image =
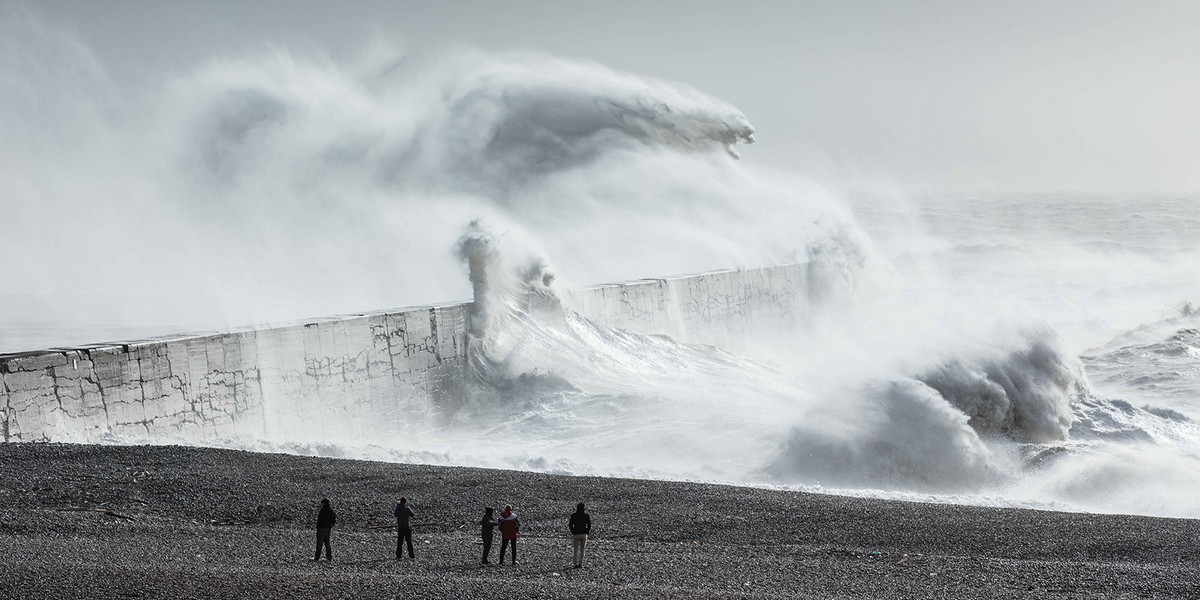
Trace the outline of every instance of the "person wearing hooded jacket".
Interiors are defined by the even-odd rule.
[[[483,544],[482,559],[481,564],[491,564],[488,559],[493,543],[494,529],[499,525],[494,518],[494,509],[491,507],[485,507],[485,512],[480,522],[481,530],[481,536]]]
[[[329,499],[322,499],[317,518],[317,543],[314,561],[320,561],[321,550],[323,545],[325,552],[327,561],[332,560],[330,543],[331,531],[336,523],[336,513],[332,510]]]
[[[573,537],[573,552],[574,568],[582,568],[584,557],[584,551],[586,544],[587,537],[590,532],[591,522],[590,516],[585,511],[585,504],[579,503],[575,512],[570,516],[568,526],[569,530]]]
[[[502,544],[500,552],[499,563],[503,564],[506,549],[511,545],[512,551],[512,555],[511,564],[517,565],[517,539],[519,534],[520,522],[518,516],[514,513],[511,505],[506,505],[500,516],[499,526],[502,536]]]

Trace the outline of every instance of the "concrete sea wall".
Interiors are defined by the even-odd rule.
[[[0,355],[0,433],[5,442],[50,441],[92,442],[110,434],[193,440],[240,436],[283,442],[282,433],[308,441],[381,437],[423,431],[432,422],[453,414],[464,395],[469,302],[326,318],[268,328],[181,336]],[[728,345],[756,331],[794,326],[804,314],[810,293],[810,275],[805,264],[722,272],[603,285],[572,292],[565,301],[579,313],[604,323],[645,333],[670,335],[682,341]]]

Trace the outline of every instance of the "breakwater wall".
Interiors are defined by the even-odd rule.
[[[338,316],[263,328],[177,336],[0,355],[0,433],[4,442],[58,441],[95,442],[109,435],[195,440],[240,436],[274,441],[356,439],[367,442],[376,437],[421,433],[439,419],[450,417],[464,399],[469,302]],[[610,325],[650,334],[665,334],[687,342],[729,345],[757,331],[784,329],[805,317],[814,286],[812,269],[803,264],[747,270],[727,271],[597,286],[569,293],[565,302],[580,314]]]

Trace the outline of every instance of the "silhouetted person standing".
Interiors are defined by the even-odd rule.
[[[480,522],[481,528],[481,534],[483,543],[482,564],[490,564],[488,558],[493,542],[493,538],[494,530],[498,524],[494,518],[494,511],[492,507],[486,507],[485,512]]]
[[[317,518],[317,543],[314,561],[319,561],[323,545],[325,552],[327,561],[331,560],[331,547],[330,543],[331,531],[336,523],[336,513],[332,510],[329,499],[322,499]]]
[[[411,525],[411,519],[414,515],[413,511],[407,504],[407,499],[402,497],[395,508],[394,514],[397,520],[397,540],[396,555],[397,561],[403,557],[403,544],[407,542],[408,553],[411,559],[415,559],[413,548]]]
[[[511,564],[515,565],[517,562],[517,540],[519,533],[520,524],[519,519],[512,509],[511,505],[506,505],[503,511],[498,525],[502,535],[502,543],[500,554],[499,563],[503,564],[506,549],[511,545],[512,551],[512,557]]]
[[[579,503],[575,512],[569,517],[569,530],[573,537],[574,568],[582,568],[587,537],[590,532],[591,524],[590,516],[585,511],[585,504]]]

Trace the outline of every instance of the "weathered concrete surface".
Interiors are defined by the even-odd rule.
[[[660,279],[649,279],[594,287],[572,294],[567,301],[579,313],[610,325],[648,334],[664,334],[683,341],[726,346],[753,337],[763,331],[798,325],[811,313],[808,290],[810,278],[803,264],[749,270],[716,272]]]
[[[0,432],[4,441],[94,442],[109,434],[199,440],[238,435],[279,441],[281,431],[304,440],[346,439],[349,434],[364,442],[422,429],[453,414],[465,394],[468,303],[329,318],[273,328],[187,336],[0,355]],[[728,271],[599,286],[572,293],[566,302],[583,315],[611,325],[646,333],[670,335],[685,341],[726,345],[759,331],[796,325],[808,311],[810,276],[803,264],[742,271]]]

